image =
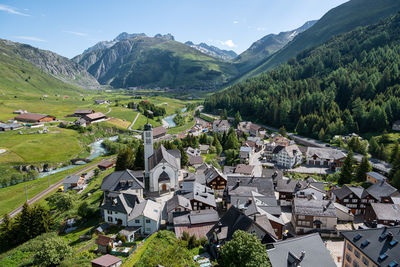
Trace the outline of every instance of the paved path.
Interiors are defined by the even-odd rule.
[[[112,108],[110,106],[109,109],[105,114],[107,114],[111,112],[112,110]],[[109,106],[109,105],[110,104],[106,105]]]
[[[139,111],[131,125],[127,128],[132,131],[132,129],[131,129],[137,120],[140,114],[140,113]]]
[[[41,199],[54,190],[55,190],[63,184],[63,179],[58,182],[52,185],[30,199],[26,202],[30,205],[36,202]],[[97,165],[99,163],[94,163],[89,165],[83,169],[74,173],[74,175],[79,174],[86,172]],[[21,212],[23,205],[21,205],[16,209],[10,212],[9,214],[10,218],[14,217],[15,216],[20,212]],[[112,160],[116,158],[116,156],[115,156],[108,158],[108,160]],[[1,220],[0,222],[1,224]]]

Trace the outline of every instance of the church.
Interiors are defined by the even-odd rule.
[[[178,182],[179,174],[181,167],[180,161],[181,159],[181,152],[177,149],[167,150],[162,144],[154,152],[154,146],[153,129],[151,124],[147,123],[144,127],[143,135],[144,147],[145,176],[146,180],[148,179],[149,183],[149,192],[157,192],[171,190],[177,190],[179,186]]]

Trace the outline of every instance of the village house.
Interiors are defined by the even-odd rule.
[[[149,199],[145,200],[141,199],[137,195],[129,193],[109,193],[105,198],[103,203],[100,207],[105,221],[111,224],[126,226],[141,227],[140,231],[142,235],[147,235],[158,231],[161,221],[161,204],[160,204]]]
[[[306,233],[313,229],[326,230],[332,231],[336,230],[337,220],[336,209],[333,202],[329,200],[317,200],[309,198],[295,198],[293,202],[292,213],[292,223],[295,229],[295,232],[302,234]]]
[[[75,109],[74,116],[78,117],[82,117],[87,115],[95,113],[96,112],[92,109],[77,109],[76,111]]]
[[[278,145],[273,151],[273,157],[278,166],[289,169],[294,167],[296,165],[300,164],[302,161],[302,153],[298,147],[297,145],[293,145],[285,146]]]
[[[263,243],[269,243],[276,242],[278,239],[266,215],[260,215],[248,216],[235,207],[233,205],[219,220],[212,228],[207,234],[207,237],[209,242],[211,255],[217,259],[218,253],[218,248],[224,244],[228,241],[232,239],[233,234],[238,230],[241,230],[253,234]]]
[[[99,169],[103,171],[114,167],[116,165],[116,161],[111,161],[105,160],[101,162],[97,165]]]
[[[87,125],[87,123],[85,119],[84,118],[81,118],[77,119],[75,122],[74,120],[74,125],[82,127],[86,127]]]
[[[48,115],[31,113],[24,113],[17,116],[14,119],[17,121],[29,123],[42,123],[56,121],[56,117]]]
[[[400,197],[400,194],[398,190],[388,183],[384,181],[383,181],[376,183],[367,188],[366,190],[373,198],[377,200],[377,202],[384,203],[392,203],[392,199],[396,197]]]
[[[86,122],[86,124],[96,123],[104,121],[108,119],[108,117],[102,113],[101,112],[97,112],[95,113],[87,114],[82,117]]]
[[[238,164],[234,169],[234,170],[233,174],[240,175],[249,176],[253,176],[254,174],[254,165]]]
[[[337,267],[323,241],[318,233],[317,233],[307,235],[276,242],[271,244],[272,247],[267,249],[267,253],[272,266],[273,267],[300,267],[298,266],[311,267],[321,266],[328,267]]]
[[[227,120],[223,120],[217,119],[218,120],[214,120],[212,127],[213,132],[220,133],[224,133],[224,132],[228,133],[230,126],[229,122]]]
[[[13,114],[21,114],[28,113],[27,110],[24,110],[21,109],[13,111]]]
[[[367,204],[372,203],[379,202],[362,187],[350,186],[344,185],[342,188],[334,190],[333,193],[337,203],[338,203],[349,208],[354,215],[364,214]]]
[[[209,148],[210,146],[205,144],[201,144],[200,146],[200,150],[201,154],[208,154],[209,152]]]
[[[119,267],[121,264],[122,266],[122,260],[119,258],[115,256],[108,254],[106,254],[91,261],[92,267]]]
[[[134,194],[142,198],[143,196],[144,185],[142,181],[135,177],[136,173],[130,170],[126,170],[124,171],[116,171],[106,176],[103,180],[101,185],[101,189],[104,193],[105,198],[109,193],[121,193],[119,192]]]
[[[334,171],[339,171],[343,165],[343,163],[346,157],[346,154],[341,151],[337,149],[327,148],[309,147],[307,148],[306,157],[306,164],[313,166],[323,167],[327,167]]]
[[[264,141],[259,137],[255,137],[249,136],[245,142],[246,143],[247,141],[252,142],[256,143],[255,144],[255,151],[258,152],[264,149]]]
[[[239,156],[241,164],[242,163],[247,163],[250,159],[250,157],[253,153],[253,148],[248,146],[241,146],[239,152]]]
[[[272,138],[272,142],[275,143],[276,146],[283,146],[285,147],[290,145],[290,140],[287,138],[280,135],[276,135],[276,136]]]
[[[266,130],[262,127],[256,124],[252,123],[250,126],[249,132],[251,136],[260,137],[260,138],[264,138],[266,134]]]
[[[275,191],[279,193],[279,199],[282,200],[290,201],[294,198],[296,193],[302,189],[306,188],[308,185],[307,181],[291,179],[283,178],[277,180]]]
[[[344,238],[343,267],[352,266],[366,267],[369,266],[383,266],[394,267],[399,266],[400,244],[399,245],[400,235],[400,227],[384,227],[380,228],[363,229],[341,232],[341,236]]]
[[[334,205],[336,209],[336,212],[338,223],[342,223],[353,222],[354,220],[354,215],[355,214],[351,213],[351,210],[345,206],[344,206],[339,203],[335,202]]]
[[[166,202],[166,210],[168,217],[168,221],[169,223],[173,223],[173,217],[175,213],[181,213],[187,211],[192,211],[192,207],[189,199],[186,198],[181,195],[174,195],[173,197]]]
[[[202,156],[189,156],[189,165],[190,165],[196,168],[203,164],[204,162]]]
[[[367,206],[364,217],[365,221],[369,223],[372,226],[376,226],[378,224],[389,226],[395,226],[399,224],[400,220],[400,205],[398,204],[384,203],[371,203],[371,205]]]
[[[327,194],[326,190],[316,187],[311,184],[308,184],[307,186],[295,192],[295,197],[298,198],[311,198],[319,200],[322,200],[327,198]]]
[[[206,185],[214,190],[224,190],[226,186],[227,182],[227,178],[226,175],[222,174],[220,170],[219,170],[215,167],[211,165],[203,171],[203,172],[205,179],[205,183]]]
[[[96,243],[98,246],[98,251],[103,254],[105,254],[109,252],[108,250],[113,247],[114,239],[114,238],[102,235],[99,235],[97,239],[96,238]]]
[[[1,123],[0,121],[0,131],[4,131],[17,130],[22,128],[24,127],[20,124],[16,123]]]
[[[198,239],[206,236],[207,234],[219,219],[218,212],[212,208],[207,210],[201,210],[185,212],[176,215],[173,219],[174,230],[177,238],[181,238],[184,232],[187,232],[190,236],[195,235]]]
[[[95,105],[110,104],[110,101],[108,100],[95,100],[94,103]]]
[[[153,138],[156,139],[160,138],[166,135],[167,131],[167,129],[162,126],[158,126],[153,129]]]
[[[119,232],[118,234],[125,237],[127,243],[128,242],[134,242],[136,238],[140,238],[140,231],[141,227],[140,226],[137,226],[133,227],[126,227],[120,231]]]
[[[366,173],[367,178],[367,182],[371,183],[373,184],[378,183],[383,181],[388,183],[389,182],[388,178],[381,174],[376,172],[371,171]]]
[[[190,147],[186,147],[188,148],[185,148],[185,152],[189,155],[187,156],[200,156],[201,154],[200,150],[195,148]]]
[[[79,191],[83,189],[84,189],[85,183],[85,178],[79,175],[69,175],[64,178],[63,183],[64,191],[72,190]]]
[[[182,184],[182,191],[184,192],[183,197],[187,198],[190,202],[193,210],[214,209],[216,208],[216,202],[214,194],[214,190],[206,186],[196,182],[186,182]]]

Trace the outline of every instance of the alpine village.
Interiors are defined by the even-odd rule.
[[[105,267],[129,266],[312,267],[400,267],[400,0],[350,0],[342,1],[326,10],[318,20],[304,21],[297,29],[266,35],[238,54],[206,43],[180,42],[171,34],[121,33],[110,41],[100,41],[72,59],[34,46],[28,41],[38,41],[37,46],[47,47],[50,42],[25,36],[27,44],[14,41],[19,36],[0,40],[0,266],[82,266]],[[32,9],[15,8],[19,1],[7,1],[13,5],[0,5],[0,29],[12,27],[14,19],[41,19]],[[70,31],[77,38],[87,36]],[[201,11],[212,12],[209,5]],[[175,0],[167,0],[177,8]],[[228,41],[225,46],[237,47]],[[233,26],[244,21],[234,21]]]

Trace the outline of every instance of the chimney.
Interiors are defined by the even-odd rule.
[[[238,202],[236,204],[237,208],[239,208],[240,200],[238,198],[236,202]]]
[[[222,223],[220,222],[218,222],[218,229],[220,233],[222,230]]]
[[[236,182],[236,186],[239,187],[240,183],[240,182],[239,178]]]
[[[388,241],[391,242],[393,238],[393,234],[390,232],[389,231],[387,238]]]
[[[252,198],[249,197],[248,200],[248,204],[251,204],[252,202]]]
[[[256,222],[256,214],[254,214],[253,217],[254,222]]]
[[[207,189],[208,188],[204,187],[204,193],[207,193]]]

